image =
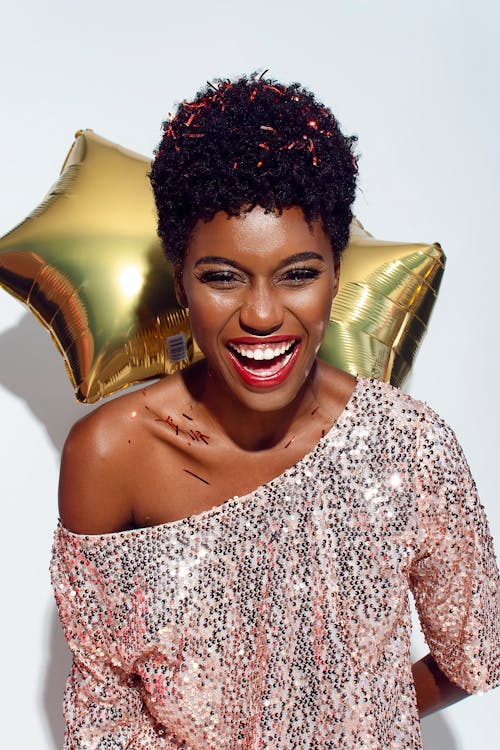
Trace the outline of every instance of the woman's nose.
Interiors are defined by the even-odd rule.
[[[264,336],[273,333],[281,328],[283,321],[283,309],[280,303],[278,293],[263,283],[250,287],[247,292],[240,311],[240,326],[244,331],[253,335],[257,335]]]

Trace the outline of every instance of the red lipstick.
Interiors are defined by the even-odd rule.
[[[238,358],[235,352],[228,347],[227,350],[232,363],[238,373],[244,382],[253,387],[262,388],[272,388],[283,383],[293,369],[300,350],[300,343],[295,337],[279,336],[260,340],[247,337],[230,340],[235,344],[265,344],[292,341],[296,342],[292,350],[276,357],[272,360],[261,360],[257,361],[242,357]],[[245,364],[242,362],[246,359]]]
[[[298,337],[291,335],[284,335],[280,335],[257,337],[246,336],[229,339],[228,344],[245,344],[256,345],[261,344],[263,345],[288,341],[297,340]]]

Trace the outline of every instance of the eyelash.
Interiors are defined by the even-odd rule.
[[[298,267],[287,270],[283,275],[284,280],[287,281],[298,284],[304,281],[312,280],[318,278],[321,273],[320,269],[308,267]]]
[[[234,272],[227,270],[219,270],[215,271],[207,270],[195,275],[202,284],[215,283],[223,286],[232,284],[238,279]]]
[[[228,286],[232,285],[240,280],[239,276],[235,272],[228,270],[206,270],[196,275],[199,281],[204,284],[214,283],[220,286]],[[289,269],[283,273],[280,279],[282,281],[298,285],[305,281],[316,279],[322,273],[319,269],[308,267],[299,267]]]

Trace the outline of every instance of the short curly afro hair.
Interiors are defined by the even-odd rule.
[[[176,266],[181,265],[192,230],[199,220],[209,221],[221,210],[232,216],[259,206],[270,212],[294,206],[302,207],[306,221],[320,219],[330,239],[334,256],[337,261],[348,241],[358,169],[354,147],[356,136],[343,136],[334,114],[298,83],[287,85],[253,74],[232,81],[218,79],[201,90],[192,102],[182,101],[175,115],[163,123],[163,137],[155,153],[150,175],[158,212],[158,232],[168,259]]]

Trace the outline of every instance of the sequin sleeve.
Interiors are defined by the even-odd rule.
[[[410,573],[410,581],[421,623],[430,650],[442,670],[451,680],[470,693],[488,690],[500,684],[500,593],[498,571],[487,521],[465,458],[453,431],[429,409],[422,419],[417,457],[416,488],[419,513],[421,518],[423,544]]]
[[[59,529],[54,542],[51,565],[51,575],[62,626],[73,656],[73,663],[66,686],[64,702],[64,715],[66,723],[64,750],[166,750],[174,747],[163,734],[144,704],[139,682],[122,657],[113,636],[113,623],[103,595],[103,586],[92,570],[85,571],[85,586],[78,585],[82,580],[82,566],[88,566],[88,560],[78,553],[78,545],[68,549]]]

